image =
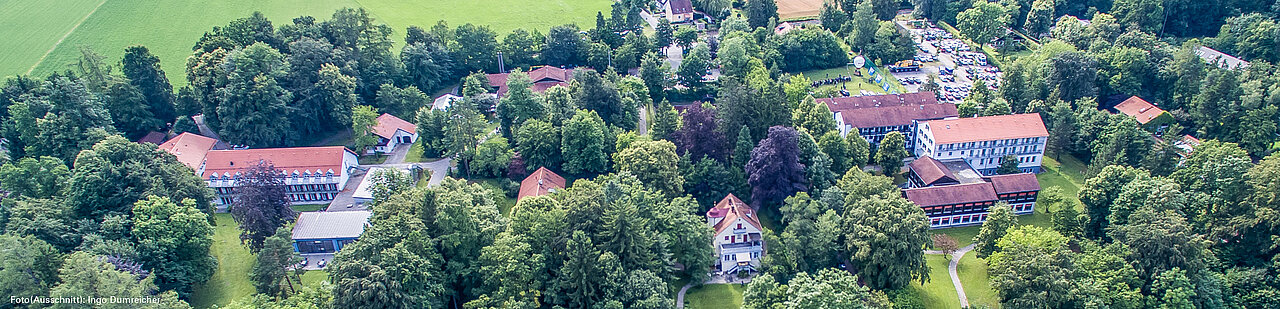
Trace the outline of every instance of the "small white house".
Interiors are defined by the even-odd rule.
[[[759,268],[761,259],[765,252],[761,223],[751,207],[740,200],[731,193],[706,213],[708,224],[714,229],[713,246],[717,255],[715,272],[730,274],[741,271],[754,271]]]
[[[417,140],[416,125],[392,115],[384,113],[377,118],[377,123],[373,128],[373,134],[379,138],[378,142],[374,147],[370,147],[367,151],[368,154],[386,154],[392,152],[398,145],[411,145]]]

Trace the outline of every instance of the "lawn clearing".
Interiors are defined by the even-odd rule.
[[[995,291],[991,286],[987,270],[987,266],[985,261],[976,257],[976,253],[971,252],[962,257],[957,266],[957,274],[962,284],[971,307],[975,307],[979,305],[986,305],[992,308],[999,308],[999,297]]]
[[[326,208],[329,204],[304,204],[302,205],[292,205],[291,207],[294,211],[299,212],[308,212],[319,211]]]
[[[957,246],[958,248],[962,248],[973,243],[973,239],[978,233],[982,225],[974,225],[972,226],[956,227],[930,230],[930,235],[937,234],[945,234],[956,240]],[[929,245],[931,249],[937,249],[932,247],[932,242],[930,241]]]
[[[860,95],[861,91],[867,91],[876,94],[883,94],[888,93],[878,84],[867,81],[868,75],[866,69],[859,69],[852,67],[839,67],[827,69],[800,72],[798,74],[803,75],[811,80],[816,81],[835,78],[841,75],[853,77],[851,81],[835,85],[827,85],[821,86],[815,89],[815,93],[826,93],[824,92],[836,93],[840,90],[842,85],[854,96]],[[892,75],[888,74],[888,70],[881,68],[877,70],[877,75],[880,75],[884,82],[889,83],[890,89],[899,93],[906,93],[906,88],[899,83]],[[854,76],[853,70],[859,71],[863,76]]]
[[[917,281],[912,282],[909,289],[914,290],[927,309],[951,309],[960,308],[958,297],[947,270],[948,262],[945,256],[941,255],[925,255],[926,263],[931,269],[929,275],[930,280],[922,285]]]
[[[413,163],[433,161],[440,159],[438,158],[427,158],[423,157],[424,145],[422,141],[420,141],[412,144],[405,157],[404,163]]]
[[[687,291],[685,299],[688,304],[685,308],[694,309],[740,309],[743,303],[743,294],[746,288],[743,284],[707,284],[691,288]]]
[[[218,262],[218,267],[211,279],[196,288],[191,296],[190,303],[195,308],[210,308],[214,306],[225,306],[234,300],[254,294],[255,289],[249,279],[248,275],[255,259],[252,253],[240,243],[238,226],[229,214],[225,213],[214,214],[216,224],[211,252]]]
[[[118,63],[126,46],[142,44],[158,55],[171,82],[179,86],[185,84],[184,67],[192,47],[202,34],[216,26],[224,26],[233,19],[245,17],[259,10],[277,27],[290,23],[293,18],[306,15],[325,21],[338,9],[346,7],[365,8],[380,23],[393,27],[392,39],[402,43],[406,27],[413,25],[429,28],[441,19],[454,26],[470,23],[488,25],[497,33],[499,40],[515,28],[536,29],[544,33],[552,26],[573,23],[583,26],[594,25],[595,12],[609,12],[612,1],[604,0],[425,0],[413,1],[391,0],[138,0],[10,0],[0,2],[0,37],[7,38],[0,42],[0,76],[11,76],[25,73],[38,62],[40,57],[53,48],[48,57],[37,66],[34,73],[41,76],[69,68],[80,55],[80,46],[88,46],[106,57],[106,63]],[[84,21],[74,32],[70,31],[80,20]],[[101,3],[101,7],[93,14],[88,13]],[[56,43],[66,35],[61,45]]]

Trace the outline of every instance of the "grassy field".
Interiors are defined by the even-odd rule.
[[[865,69],[858,69],[850,67],[841,67],[828,69],[800,72],[799,74],[805,76],[811,80],[816,81],[831,78],[835,78],[840,75],[849,76],[853,77],[852,81],[843,83],[846,89],[853,95],[857,95],[863,90],[878,94],[882,94],[886,93],[882,87],[866,80],[867,73]],[[897,80],[887,73],[887,70],[881,68],[877,70],[877,75],[881,75],[884,81],[890,84],[890,89],[904,94],[906,90]],[[837,92],[841,89],[839,85],[827,85],[816,88],[814,93],[833,92]],[[860,77],[853,75],[851,70],[858,70],[864,75]]]
[[[999,308],[999,297],[990,285],[986,262],[977,258],[975,253],[970,252],[961,259],[957,266],[957,274],[962,284],[971,307],[979,305],[986,305],[992,308]]]
[[[743,301],[743,294],[745,291],[745,286],[740,284],[709,284],[691,288],[686,294],[685,300],[689,304],[684,308],[695,309],[736,309],[741,308]]]
[[[218,268],[211,279],[204,284],[197,287],[191,297],[190,302],[194,308],[210,308],[215,305],[223,306],[238,298],[252,295],[255,290],[248,278],[254,259],[253,254],[244,246],[240,243],[238,226],[228,213],[219,213],[214,215],[217,224],[213,238],[211,253],[218,259]]]
[[[609,12],[612,1],[604,0],[430,0],[408,1],[386,0],[53,0],[0,0],[0,36],[5,38],[0,44],[0,77],[26,73],[34,66],[36,74],[42,75],[68,68],[79,55],[80,46],[88,46],[107,57],[110,64],[119,61],[125,47],[138,44],[145,45],[161,58],[162,65],[173,84],[185,84],[183,68],[195,42],[214,26],[226,25],[229,21],[260,11],[277,26],[289,23],[292,18],[308,14],[324,21],[337,9],[345,7],[364,7],[377,21],[394,27],[393,39],[401,41],[407,26],[416,25],[428,28],[441,19],[454,26],[469,23],[489,25],[502,37],[514,28],[535,28],[545,33],[551,26],[570,23],[586,26],[594,25],[595,12]],[[47,51],[48,57],[40,60]]]
[[[327,271],[323,270],[310,270],[305,272],[302,276],[302,281],[303,285],[313,287],[319,287],[321,283],[328,280],[328,275]]]
[[[926,309],[951,309],[960,308],[958,297],[947,270],[948,263],[945,256],[941,255],[925,255],[927,265],[931,268],[929,275],[931,280],[922,285],[918,282],[912,282],[910,287],[920,298]]]
[[[307,204],[303,205],[294,205],[290,207],[297,212],[309,212],[322,210],[328,206],[328,204]]]

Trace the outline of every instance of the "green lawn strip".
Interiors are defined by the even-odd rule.
[[[500,178],[473,178],[471,181],[487,188],[493,192],[493,198],[503,216],[509,216],[512,208],[513,208],[516,202],[514,198],[507,197],[499,182],[505,180]]]
[[[386,155],[365,155],[358,157],[358,164],[364,165],[381,164],[385,162],[388,156]]]
[[[957,274],[962,284],[971,307],[982,305],[986,305],[992,308],[999,308],[999,298],[997,294],[990,284],[986,263],[984,260],[977,258],[976,253],[971,252],[962,257],[957,266]]]
[[[218,267],[211,279],[196,288],[190,299],[192,306],[196,308],[210,308],[214,306],[225,306],[234,300],[254,294],[255,290],[250,281],[248,275],[252,267],[254,257],[247,247],[241,245],[238,226],[229,214],[225,213],[214,214],[216,225],[211,252],[218,261]]]
[[[927,309],[951,309],[960,308],[958,296],[948,273],[948,262],[945,256],[941,255],[925,255],[927,265],[931,268],[929,274],[930,281],[921,284],[917,281],[913,281],[909,288],[919,295],[921,301]]]
[[[309,212],[322,210],[328,206],[328,204],[304,204],[302,205],[292,205],[291,207],[294,211],[299,212]]]
[[[741,284],[708,284],[691,288],[687,291],[685,299],[688,305],[684,308],[693,309],[740,309],[743,303],[743,294],[746,288]]]
[[[438,158],[427,158],[423,157],[424,146],[422,142],[420,141],[412,144],[405,157],[404,162],[407,163],[414,163],[430,161],[436,160]]]

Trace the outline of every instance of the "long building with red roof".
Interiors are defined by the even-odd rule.
[[[934,228],[940,228],[980,224],[986,220],[990,208],[1000,202],[1006,202],[1015,214],[1028,214],[1034,212],[1035,202],[1041,187],[1034,173],[1023,173],[1003,175],[981,176],[963,160],[957,159],[941,161],[925,156],[909,163],[908,188],[902,191],[903,196],[921,208],[929,218],[930,226]]]
[[[217,140],[189,133],[184,133],[160,145],[160,149],[176,156],[180,162],[189,167],[206,182],[209,187],[214,189],[217,196],[213,203],[222,209],[234,202],[234,193],[244,170],[262,162],[270,163],[283,174],[287,196],[293,203],[322,203],[332,201],[345,186],[350,177],[350,168],[358,165],[356,153],[342,146],[221,150]]]
[[[1019,169],[1024,172],[1039,173],[1048,133],[1038,113],[1021,114],[939,120],[923,122],[919,125],[914,153],[919,157],[928,156],[943,161],[954,159],[962,159],[983,175],[993,175],[1006,156],[1011,156],[1018,161]]]
[[[563,69],[551,66],[544,66],[526,72],[532,81],[531,90],[537,93],[541,93],[548,89],[557,86],[569,87],[568,82],[572,80],[574,71],[573,69]],[[490,86],[495,88],[497,96],[500,98],[504,96],[508,90],[507,81],[510,73],[498,73],[496,74],[487,74],[487,78]]]
[[[919,122],[924,121],[954,118],[959,117],[955,104],[938,101],[934,92],[918,92],[903,94],[872,95],[864,96],[828,98],[817,99],[817,102],[826,104],[833,113],[842,137],[854,132],[865,138],[874,150],[889,132],[899,132],[904,135],[906,148],[910,152],[914,147],[916,129]]]

